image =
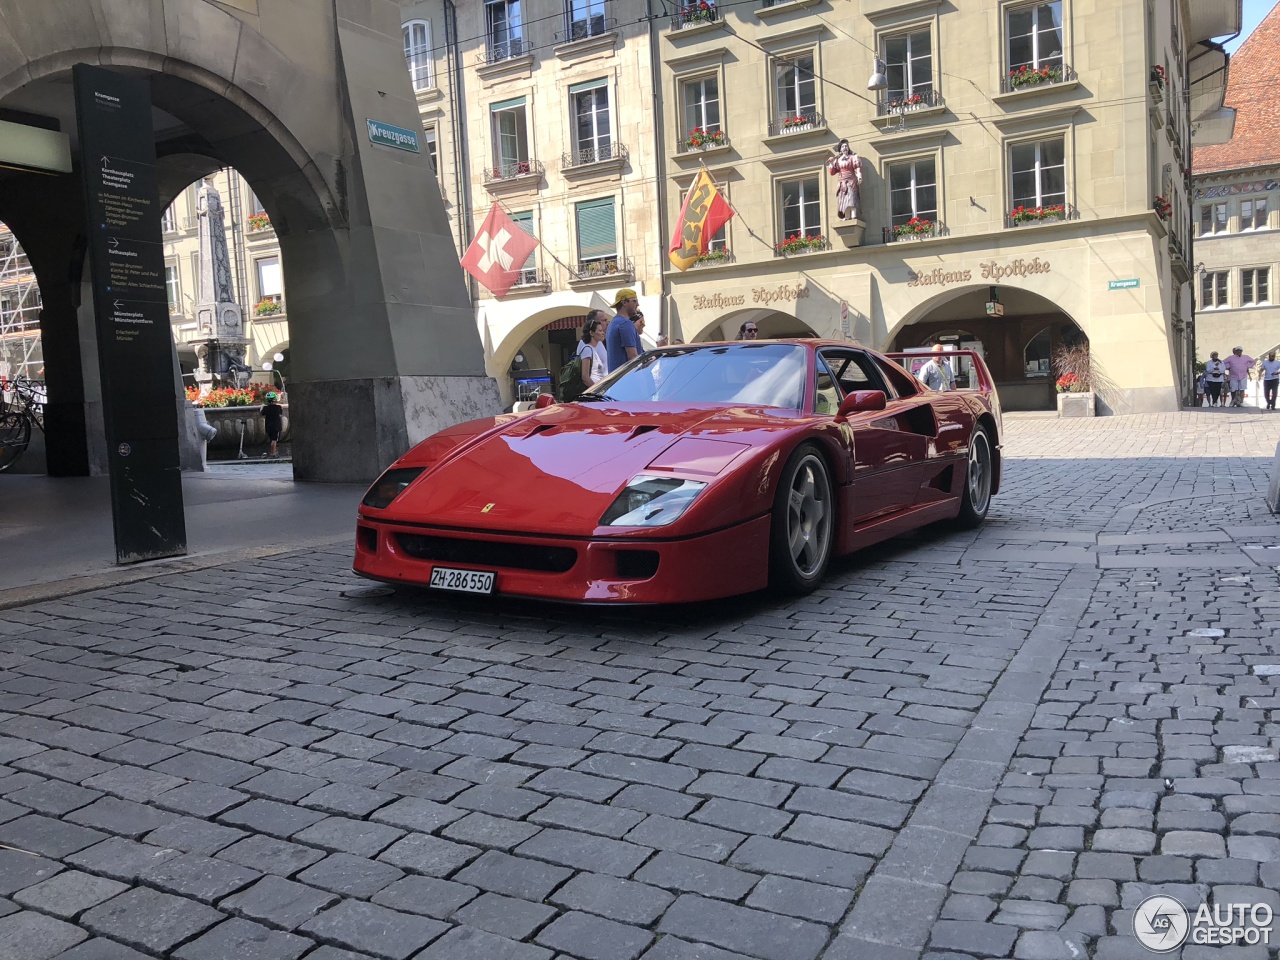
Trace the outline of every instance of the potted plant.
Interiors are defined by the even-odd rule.
[[[1062,81],[1064,74],[1061,64],[1035,68],[1025,64],[1009,72],[1009,86],[1013,89],[1018,89],[1046,84],[1058,83]]]
[[[248,216],[247,221],[250,231],[254,232],[266,229],[270,226],[270,221],[268,213],[259,211]]]
[[[1065,205],[1056,205],[1033,207],[1027,207],[1021,205],[1010,211],[1010,219],[1015,225],[1029,222],[1050,221],[1057,221],[1065,219]]]
[[[730,260],[732,257],[731,251],[726,247],[719,247],[710,249],[696,259],[695,263],[710,263]]]
[[[1059,417],[1094,417],[1096,412],[1096,400],[1092,385],[1096,377],[1087,342],[1057,348],[1052,358],[1053,371],[1058,374],[1055,384]]]
[[[794,234],[775,245],[776,254],[786,255],[820,249],[826,247],[826,237],[819,235],[813,237]]]
[[[723,145],[726,140],[726,136],[722,130],[709,130],[703,127],[696,127],[688,132],[683,142],[683,150],[694,150]]]
[[[255,305],[254,310],[255,316],[262,317],[271,316],[282,312],[282,305],[278,300],[268,297],[261,300]]]
[[[682,24],[708,23],[717,20],[717,13],[715,4],[706,0],[699,0],[699,2],[689,4],[682,9],[681,14]]]
[[[1172,206],[1169,200],[1162,196],[1157,196],[1153,201],[1153,208],[1160,220],[1167,221],[1171,218]]]
[[[1152,66],[1149,79],[1149,83],[1158,89],[1162,91],[1166,84],[1166,72],[1164,66],[1157,64]]]
[[[936,224],[930,220],[913,216],[910,220],[905,223],[894,226],[893,231],[896,239],[913,238],[918,239],[934,235]]]
[[[911,95],[891,100],[888,105],[888,110],[898,110],[922,105],[924,102],[924,98],[919,92]]]
[[[781,125],[783,130],[791,130],[812,124],[812,118],[797,115],[797,116],[786,117],[782,120]]]

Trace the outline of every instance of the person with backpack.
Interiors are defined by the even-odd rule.
[[[1217,351],[1212,351],[1204,373],[1206,390],[1210,407],[1223,405],[1222,394],[1226,370],[1221,360],[1219,360]]]
[[[587,315],[580,341],[577,345],[573,356],[562,368],[558,382],[558,398],[562,403],[574,400],[596,383],[604,379],[606,362],[603,344],[607,328],[603,310],[593,309]]]

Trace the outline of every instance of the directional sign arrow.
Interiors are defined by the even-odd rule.
[[[109,165],[109,157],[104,154],[101,158],[101,163],[104,168]]]
[[[114,249],[118,247],[119,242],[117,238],[113,237],[109,239],[110,246]]]
[[[119,310],[121,309],[121,301],[115,300],[113,304],[114,309]]]

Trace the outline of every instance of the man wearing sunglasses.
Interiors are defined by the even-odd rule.
[[[738,340],[753,340],[758,338],[758,325],[754,322],[748,321],[741,324],[739,332],[736,338]]]

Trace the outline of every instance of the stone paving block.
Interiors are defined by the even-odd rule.
[[[1014,949],[1014,960],[1076,960],[1087,955],[1087,939],[1082,934],[1032,930],[1021,934]]]
[[[461,907],[479,895],[479,889],[468,885],[440,879],[410,875],[381,890],[372,898],[374,902],[399,911],[420,914],[443,920],[449,918]]]
[[[827,932],[824,927],[805,921],[741,907],[685,893],[667,911],[658,927],[659,931],[733,950],[766,960],[814,960],[827,941]]]
[[[336,816],[331,816],[314,824],[294,835],[296,841],[328,850],[348,853],[358,856],[373,857],[405,835],[405,831],[388,825]]]
[[[673,816],[686,816],[698,806],[699,800],[677,792],[641,784],[633,784],[618,792],[609,802],[613,806],[655,814]]]
[[[646,818],[642,813],[608,804],[590,803],[572,798],[558,797],[528,816],[533,823],[565,827],[612,837],[621,837]]]
[[[73,870],[64,872],[16,893],[13,898],[18,904],[67,920],[72,920],[83,911],[112,898],[126,890],[127,884]]]
[[[526,785],[529,789],[556,796],[564,796],[592,802],[604,802],[624,788],[626,784],[619,780],[593,775],[575,770],[563,770],[554,769],[544,771],[529,781]]]
[[[177,857],[158,861],[140,872],[139,879],[166,892],[187,897],[210,904],[254,882],[261,875],[256,871],[219,859],[193,854],[184,854]]]
[[[746,839],[744,834],[732,832],[718,828],[653,814],[625,835],[628,841],[657,849],[668,850],[721,863]]]
[[[301,830],[325,819],[325,813],[271,800],[254,799],[218,816],[218,822],[244,829],[252,833],[260,833],[286,840]]]
[[[652,848],[631,843],[562,829],[546,828],[528,841],[516,848],[515,854],[562,864],[582,870],[590,870],[618,876],[628,876],[653,854]]]
[[[50,878],[63,869],[62,865],[47,859],[16,850],[0,849],[0,896],[9,896],[20,890],[40,883]]]
[[[343,783],[334,783],[323,786],[299,800],[300,805],[333,814],[345,815],[357,817],[365,817],[382,807],[397,800],[394,795],[355,785]]]
[[[635,960],[654,938],[652,932],[585,913],[570,912],[562,915],[539,933],[536,939],[538,943],[590,960]]]
[[[457,926],[421,953],[415,960],[551,960],[552,951],[532,944],[517,942],[466,926]]]
[[[385,887],[404,876],[402,871],[387,864],[344,853],[336,853],[300,872],[297,877],[300,882],[344,896],[368,899]]]
[[[394,911],[378,905],[355,900],[345,900],[303,924],[300,928],[301,932],[316,939],[391,960],[405,960],[450,929],[447,924],[428,918]]]
[[[238,893],[224,899],[219,904],[219,909],[234,915],[260,921],[274,927],[293,930],[326,908],[338,902],[338,896],[275,876],[265,876],[256,883]]]
[[[760,879],[760,875],[665,851],[657,855],[634,874],[634,880],[680,892],[690,892],[733,901],[741,899]]]
[[[121,765],[82,781],[82,785],[106,792],[131,801],[146,802],[161,794],[180,786],[183,782],[180,778],[166,773],[130,766]]]
[[[23,911],[0,918],[0,944],[5,960],[50,960],[86,939],[86,933],[77,927],[54,918],[30,911]]]
[[[652,947],[644,954],[641,960],[751,960],[742,954],[728,951],[703,943],[695,943],[670,935],[665,935],[656,941]]]
[[[324,852],[313,848],[261,835],[252,835],[218,852],[217,858],[229,861],[265,874],[273,874],[283,877],[290,877],[311,864],[324,858]]]
[[[489,851],[450,879],[474,886],[481,889],[535,902],[543,900],[557,887],[572,875],[573,871],[536,860],[506,854],[495,851]]]
[[[93,933],[116,940],[141,950],[162,954],[223,920],[224,914],[194,901],[145,888],[135,888],[89,910],[80,917],[79,924]]]
[[[646,926],[655,921],[676,898],[668,892],[639,882],[624,880],[600,874],[580,873],[554,893],[552,901],[570,909],[596,914],[624,923]]]
[[[178,817],[143,837],[146,843],[154,846],[171,848],[185,852],[209,856],[245,837],[246,833],[237,829],[189,817]]]
[[[261,768],[248,763],[196,751],[188,751],[155,765],[153,770],[189,781],[232,787],[261,773]]]
[[[431,832],[466,815],[466,811],[431,801],[415,797],[405,797],[379,810],[371,816],[373,820],[409,830]]]
[[[793,814],[763,806],[719,798],[714,798],[707,801],[690,816],[694,820],[749,834],[777,836],[793,821]]]
[[[853,890],[845,889],[777,876],[766,876],[753,890],[745,902],[747,906],[774,913],[830,924],[837,922],[845,913],[853,899]]]
[[[81,783],[91,777],[114,769],[116,765],[87,757],[67,750],[49,750],[44,752],[14,759],[9,763],[16,768],[32,772],[48,777],[73,783]]]
[[[199,783],[188,783],[157,795],[152,801],[157,806],[163,809],[196,817],[206,818],[213,817],[250,799],[247,794],[213,784]]]
[[[33,814],[0,825],[0,844],[20,850],[56,858],[62,858],[91,846],[107,838],[105,833],[81,826]]]
[[[397,867],[430,876],[445,877],[478,857],[482,853],[478,848],[453,842],[429,835],[415,833],[406,836],[379,854],[379,860]]]
[[[553,908],[523,900],[514,899],[491,893],[485,893],[459,909],[453,916],[454,921],[514,940],[525,940],[557,914]]]
[[[729,865],[760,873],[778,874],[830,885],[853,887],[873,869],[874,862],[867,858],[764,837],[751,837],[737,849],[728,861]]]
[[[146,805],[108,796],[100,799],[67,815],[68,821],[94,828],[119,836],[136,839],[175,820],[175,815]]]
[[[181,947],[173,953],[174,960],[296,960],[313,947],[314,941],[291,934],[273,930],[242,919],[231,919],[191,942]]]
[[[56,956],[53,960],[148,960],[148,958],[129,947],[104,938],[94,938],[82,942],[69,950]]]
[[[1011,950],[1018,935],[1018,928],[999,924],[970,921],[940,920],[934,925],[930,942],[932,948],[993,957],[1006,957]]]
[[[39,813],[54,817],[59,817],[85,806],[102,796],[101,792],[84,788],[58,780],[51,780],[22,788],[6,794],[8,800]],[[8,821],[15,818],[7,816]]]

